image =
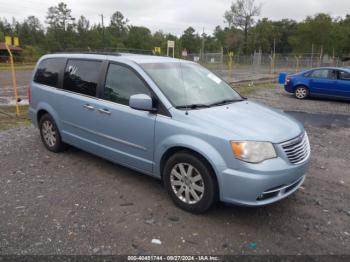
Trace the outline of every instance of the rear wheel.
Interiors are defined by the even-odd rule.
[[[55,122],[52,117],[48,114],[44,114],[40,119],[39,124],[41,139],[47,149],[51,151],[56,153],[60,152],[64,150],[64,143],[62,142],[60,134]]]
[[[298,86],[295,91],[295,97],[298,99],[305,99],[309,96],[309,92],[307,88],[304,86]]]
[[[170,157],[166,163],[163,174],[164,183],[166,188],[172,199],[178,207],[193,213],[203,213],[215,204],[218,198],[218,188],[215,177],[209,165],[200,158],[186,151],[177,153]]]

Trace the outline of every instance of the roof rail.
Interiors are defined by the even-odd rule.
[[[70,53],[70,54],[74,53],[79,54],[93,54],[121,56],[123,53],[140,54],[144,54],[153,55],[153,52],[150,50],[135,49],[121,48],[114,48],[94,49],[86,48],[88,49],[72,48],[69,49],[63,50],[59,52],[54,52],[57,53]]]

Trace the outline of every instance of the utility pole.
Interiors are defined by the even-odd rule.
[[[313,66],[313,60],[314,48],[314,44],[312,43],[311,57],[311,69]]]
[[[105,15],[101,14],[100,13],[101,19],[102,25],[101,23],[102,27],[102,33],[103,47],[105,47],[105,35],[104,20],[104,16]]]
[[[275,74],[275,69],[276,55],[276,40],[274,37],[273,48],[273,60],[272,65],[273,63],[272,73]]]
[[[321,46],[320,55],[319,65],[321,68],[323,61],[323,46]]]
[[[204,47],[205,45],[204,40],[205,42],[204,37],[204,28],[203,26],[202,40],[201,55],[202,53],[201,58],[202,62],[205,62],[203,61],[204,59]]]

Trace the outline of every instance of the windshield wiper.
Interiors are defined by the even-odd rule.
[[[210,106],[216,106],[223,105],[236,102],[244,101],[244,99],[226,99],[224,100],[223,100],[213,103],[208,106],[212,107]]]
[[[177,106],[174,108],[181,109],[187,109],[185,108],[192,109],[203,108],[207,108],[211,106],[204,104],[188,104],[190,105],[185,105]]]

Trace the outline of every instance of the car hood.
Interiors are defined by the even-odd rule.
[[[247,101],[242,101],[226,105],[197,110],[193,110],[189,111],[189,116],[192,123],[199,127],[217,134],[223,131],[228,134],[229,138],[227,138],[233,140],[268,141],[274,143],[280,143],[291,139],[299,135],[304,129],[301,123],[281,111],[276,110],[255,102]]]

